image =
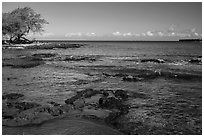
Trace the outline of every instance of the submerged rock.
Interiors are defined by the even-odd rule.
[[[46,58],[55,57],[56,55],[57,54],[49,53],[37,53],[39,54],[35,54],[31,55],[34,57],[41,58]]]
[[[115,97],[123,99],[127,99],[128,97],[127,91],[121,90],[116,90],[114,93]]]
[[[96,58],[92,56],[79,56],[67,55],[64,60],[65,61],[96,61]]]
[[[2,65],[3,67],[10,66],[14,68],[30,68],[38,66],[42,64],[44,64],[43,60],[42,58],[27,56],[26,57],[14,58],[7,59],[3,59]]]
[[[160,63],[164,63],[166,62],[162,59],[141,59],[140,63],[141,62],[144,63],[145,62],[149,62]]]
[[[121,79],[124,81],[130,81],[128,82],[134,81],[135,82],[143,80],[145,78],[141,78],[136,76],[125,76]]]
[[[17,99],[24,96],[23,94],[17,93],[12,93],[4,95],[3,94],[2,99]]]
[[[191,59],[190,58],[189,63],[196,64],[202,64],[202,58],[198,58],[196,59]]]
[[[14,107],[22,111],[25,110],[37,107],[41,106],[42,105],[32,102],[16,102],[14,105]]]
[[[55,102],[51,101],[49,102],[47,102],[53,105],[54,106],[60,106],[62,105]]]

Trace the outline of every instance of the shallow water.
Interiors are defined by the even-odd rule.
[[[202,83],[201,79],[202,75],[202,65],[198,63],[189,63],[188,60],[202,57],[202,43],[196,42],[85,42],[87,45],[83,47],[75,49],[34,50],[3,50],[3,59],[8,58],[13,58],[25,55],[29,55],[43,53],[52,53],[57,54],[56,59],[46,60],[44,64],[31,68],[19,68],[3,67],[2,72],[2,94],[13,93],[21,93],[26,96],[21,100],[26,101],[38,102],[43,105],[49,104],[48,101],[53,101],[64,105],[66,99],[72,96],[77,92],[87,88],[100,89],[123,89],[129,91],[130,93],[139,95],[144,94],[144,96],[137,97],[133,96],[127,103],[131,104],[130,112],[125,116],[122,117],[121,123],[118,123],[118,127],[125,133],[132,134],[201,134],[201,124],[202,92]],[[148,70],[162,72],[169,72],[195,76],[197,77],[193,80],[183,79],[171,79],[164,77],[136,82],[123,81],[120,77],[107,77],[102,74],[104,73],[111,74],[124,73],[136,75],[140,72],[136,70]],[[98,59],[95,61],[64,61],[57,59],[65,57],[68,55],[86,55],[93,56],[97,55]],[[185,120],[185,129],[180,129],[173,131],[168,131],[168,127],[170,121],[176,122],[182,115]],[[140,128],[135,128],[139,125],[130,126],[127,130],[123,123],[124,121],[135,122],[143,122],[143,126],[140,125]],[[162,59],[166,61],[164,63],[146,62],[140,62],[141,59]],[[172,112],[166,112],[166,106],[160,105],[162,102],[166,103],[170,103],[170,109],[174,109],[179,114],[172,114]],[[183,99],[185,103],[184,108],[178,103],[176,103]],[[83,80],[88,83],[77,84],[73,83],[80,80]],[[175,125],[179,127],[181,123],[178,122],[169,128],[172,129]],[[145,130],[144,125],[149,128],[148,132],[142,131]],[[198,105],[198,108],[194,109],[193,105]],[[152,130],[157,126],[157,130]],[[189,113],[193,110],[193,114]],[[172,117],[168,117],[169,113]],[[162,128],[166,130],[161,131]],[[187,123],[190,121],[190,125]]]

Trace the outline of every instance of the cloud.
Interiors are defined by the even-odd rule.
[[[191,37],[191,34],[187,33],[177,33],[177,36],[180,37]]]
[[[149,36],[154,36],[154,33],[150,31],[148,31],[145,33]]]
[[[92,32],[90,33],[86,33],[86,36],[91,37],[97,36],[96,35],[96,34]]]
[[[136,37],[140,37],[141,35],[142,34],[135,33],[131,34]]]
[[[111,33],[115,36],[121,36],[123,34],[121,33],[117,31],[118,32],[115,32]]]
[[[164,33],[160,31],[156,33],[159,35],[157,36],[162,36],[160,37],[164,36]]]
[[[140,35],[145,36],[146,36],[146,33],[143,33]]]
[[[65,37],[77,37],[75,36],[79,37],[82,36],[82,33],[80,32],[76,32],[78,33],[67,33],[66,32]]]
[[[46,32],[48,33],[44,33],[43,32],[42,37],[47,37],[54,36],[54,33],[50,32]]]
[[[124,38],[125,37],[128,36],[132,36],[132,33],[130,32],[126,33],[123,33]]]

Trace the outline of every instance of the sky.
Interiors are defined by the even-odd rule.
[[[67,2],[2,2],[2,12],[10,12],[18,7],[22,8],[26,6],[31,7],[36,12],[41,14],[43,18],[47,20],[49,24],[44,26],[44,32],[40,34],[36,34],[30,33],[27,37],[31,39],[34,38],[48,40],[46,39],[61,40],[165,40],[177,40],[183,38],[202,38],[202,2],[192,2],[194,3],[186,2],[176,2],[172,3],[168,2],[163,3],[159,2],[147,2],[143,3],[135,2],[98,2],[92,3],[88,2],[84,3],[80,2],[75,3]]]

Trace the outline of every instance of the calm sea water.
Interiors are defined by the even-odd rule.
[[[63,50],[58,49],[60,50],[56,51],[60,54],[64,54],[85,55],[102,55],[106,56],[125,57],[129,56],[144,58],[142,57],[149,58],[155,58],[155,57],[167,59],[186,59],[194,57],[201,56],[202,54],[202,43],[200,42],[82,42],[87,44],[87,46],[78,49],[70,50],[71,49]]]

